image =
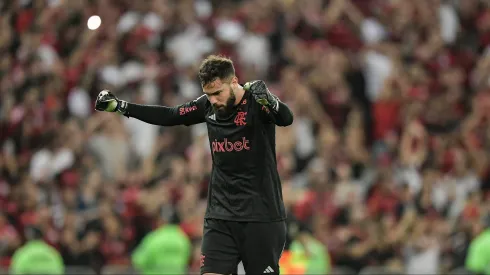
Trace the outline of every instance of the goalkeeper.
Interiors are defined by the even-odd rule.
[[[102,91],[96,101],[95,110],[115,112],[155,125],[166,126],[206,123],[212,155],[213,166],[208,194],[208,203],[205,216],[201,260],[201,274],[228,274],[236,272],[238,263],[242,260],[247,274],[279,274],[279,261],[286,239],[285,209],[283,202],[281,182],[277,170],[275,143],[275,126],[290,126],[293,121],[293,115],[287,105],[269,91],[264,81],[259,80],[240,85],[236,76],[233,62],[228,58],[213,55],[203,61],[199,70],[199,76],[204,94],[192,101],[173,107],[142,105],[134,104],[118,99],[108,91]]]

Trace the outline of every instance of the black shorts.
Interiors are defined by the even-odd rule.
[[[246,274],[279,274],[279,260],[283,251],[286,239],[286,225],[285,221],[265,223],[253,222],[239,222],[210,219],[205,219],[204,224],[204,229],[201,252],[201,273],[234,274],[237,272],[237,267],[240,261],[242,261]]]

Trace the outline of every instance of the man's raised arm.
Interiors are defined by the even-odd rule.
[[[244,90],[249,90],[254,98],[262,107],[262,111],[265,112],[267,119],[272,122],[278,126],[288,126],[292,124],[294,119],[293,113],[286,104],[281,102],[277,97],[270,92],[266,85],[264,81],[260,80],[255,80],[257,81],[247,82],[244,86]]]
[[[205,111],[207,99],[204,95],[192,101],[173,107],[153,105],[142,105],[130,103],[120,100],[108,91],[106,90],[100,92],[96,100],[95,109],[99,111],[114,112],[118,112],[126,116],[135,118],[150,124],[164,126],[187,125],[187,126],[205,122]]]

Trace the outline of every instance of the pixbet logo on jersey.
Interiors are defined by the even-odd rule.
[[[230,141],[226,138],[222,141],[218,141],[216,140],[212,142],[212,149],[213,153],[216,152],[231,152],[235,151],[238,152],[244,150],[250,150],[249,144],[249,140],[247,140],[244,136],[241,140],[237,141],[234,142]]]

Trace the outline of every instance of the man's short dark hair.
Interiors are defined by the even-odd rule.
[[[232,59],[230,59],[220,55],[210,55],[202,62],[199,71],[199,78],[201,82],[202,86],[204,86],[218,79],[227,79],[235,75],[235,71]]]

